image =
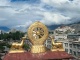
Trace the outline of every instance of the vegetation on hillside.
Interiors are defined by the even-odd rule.
[[[21,31],[18,31],[14,32],[12,34],[12,32],[1,34],[0,35],[0,40],[11,40],[9,39],[16,40],[20,40],[20,38],[24,36],[24,33],[20,32]]]

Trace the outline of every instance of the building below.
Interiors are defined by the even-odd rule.
[[[69,35],[67,40],[64,41],[63,44],[65,51],[72,55],[77,59],[80,59],[80,35]]]

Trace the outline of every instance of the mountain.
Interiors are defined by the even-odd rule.
[[[72,29],[73,27],[76,31],[74,32],[79,32],[80,34],[80,22],[78,22],[76,23],[67,25],[70,26]]]
[[[51,26],[47,26],[49,30],[53,30],[61,26],[62,25],[49,25]]]
[[[67,24],[62,25],[64,24],[58,25],[52,25],[48,26],[47,25],[48,29],[53,30],[59,27],[64,26],[68,26],[75,29],[75,32],[80,32],[80,22],[75,22],[77,23]]]
[[[4,26],[0,26],[0,30],[6,31],[6,32],[10,30],[8,27]]]
[[[53,30],[59,27],[64,26],[68,26],[72,28],[76,29],[77,33],[79,31],[80,33],[80,22],[76,22],[78,23],[74,23],[66,25],[60,24],[62,25],[51,25],[46,27],[50,30]],[[6,31],[6,32],[10,30],[11,29],[5,26],[0,26],[0,30]],[[21,30],[21,29],[20,28],[20,30]]]

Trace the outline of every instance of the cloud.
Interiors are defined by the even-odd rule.
[[[54,5],[52,4],[56,5],[58,4],[59,5],[60,5],[67,2],[69,0],[40,0],[44,3],[52,5],[50,4]]]
[[[71,18],[69,17],[64,16],[58,13],[53,13],[45,12],[44,15],[44,19],[41,21],[44,23],[48,25],[61,24],[68,24],[68,23]],[[47,22],[48,23],[46,23],[46,22]],[[67,23],[64,23],[65,22]]]
[[[40,21],[47,25],[62,24],[67,24],[76,22],[80,21],[80,7],[79,9],[80,3],[79,4],[80,0],[3,0],[5,1],[1,0],[0,1],[0,26],[8,26],[6,27],[21,29],[26,30],[26,27],[27,29],[30,25],[31,24],[36,21]]]
[[[26,31],[33,22],[31,21],[27,21],[25,24],[21,25],[14,26],[13,28],[15,28],[22,31]]]
[[[55,12],[59,13],[64,16],[70,17],[70,23],[73,22],[75,22],[80,21],[80,17],[79,19],[80,15],[80,7],[79,9],[80,3],[79,4],[80,0],[40,0],[47,5],[51,6],[52,7],[51,12],[53,12],[54,15]],[[58,21],[60,22],[59,19]],[[75,21],[75,19],[76,19],[76,20]],[[67,21],[68,21],[68,20],[67,19]],[[61,23],[62,23],[62,22],[61,21]]]
[[[0,0],[0,6],[9,6],[9,4],[10,0]]]

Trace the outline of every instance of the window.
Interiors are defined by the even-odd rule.
[[[50,49],[51,47],[51,45],[46,45],[48,46],[46,47]]]
[[[80,49],[80,45],[77,45],[77,48]]]
[[[66,52],[68,52],[68,49],[65,49]]]
[[[72,50],[70,48],[70,52],[72,55]]]
[[[80,56],[80,52],[76,52],[78,53],[78,56]]]
[[[53,32],[52,33],[53,35]]]
[[[69,44],[70,48],[72,48],[72,44]]]
[[[54,34],[54,33],[50,31],[49,34]]]
[[[68,47],[68,43],[65,43],[65,47]]]
[[[76,52],[74,50],[73,52],[76,57]]]
[[[48,43],[51,44],[51,42],[52,41],[48,40]]]
[[[74,44],[73,47],[76,48],[76,46],[78,45]]]

